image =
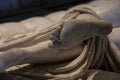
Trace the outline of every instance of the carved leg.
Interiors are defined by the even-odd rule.
[[[75,57],[79,54],[80,51],[82,51],[82,47],[80,45],[73,47],[75,48],[63,49],[53,49],[48,47],[48,44],[52,41],[46,41],[42,42],[36,45],[30,47],[22,48],[16,48],[3,52],[0,53],[0,71],[2,71],[10,67],[18,64],[31,63],[52,63],[56,62],[63,61],[71,59]]]
[[[83,41],[88,39],[92,37],[99,36],[107,36],[112,30],[112,24],[106,21],[102,20],[95,20],[83,19],[85,20],[77,19],[72,19],[74,20],[70,20],[63,22],[62,27],[57,29],[53,34],[52,39],[51,39],[53,42],[54,43],[49,45],[55,48],[61,48],[63,49],[72,47],[83,42]]]

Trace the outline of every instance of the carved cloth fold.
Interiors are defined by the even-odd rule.
[[[85,74],[87,74],[88,70],[91,69],[97,69],[104,68],[104,70],[108,70],[116,72],[120,72],[120,63],[115,57],[113,54],[117,54],[120,53],[119,49],[117,48],[113,42],[109,40],[107,36],[94,36],[96,37],[92,37],[84,41],[85,43],[83,51],[75,58],[74,59],[67,62],[57,63],[58,64],[41,65],[30,65],[19,69],[14,71],[10,71],[9,73],[16,75],[27,77],[28,77],[34,80],[71,80],[82,79]],[[63,17],[63,20],[69,19],[73,19],[74,18],[78,15],[82,13],[74,10],[68,14],[66,14],[68,15]],[[46,29],[49,31],[47,32],[52,32],[55,28],[51,27],[53,28]],[[45,37],[45,34],[43,33],[37,38],[41,38],[41,41],[43,37],[40,36],[44,35]],[[84,13],[84,9],[82,12]],[[90,12],[88,11],[88,13],[92,13]],[[104,64],[104,66],[101,65]],[[90,77],[89,75],[88,77]],[[85,11],[86,13],[86,10]],[[61,21],[62,23],[62,20]],[[34,43],[34,40],[33,41]]]

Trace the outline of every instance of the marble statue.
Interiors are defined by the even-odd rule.
[[[0,27],[0,37],[1,35],[0,44],[0,69],[1,75],[6,74],[8,74],[12,76],[17,80],[16,76],[20,76],[21,80],[119,80],[120,78],[120,37],[119,39],[120,30],[119,25],[120,27],[120,13],[119,15],[120,9],[119,11],[120,1],[118,0],[97,0],[86,4],[80,5],[73,7],[66,11],[62,11],[50,14],[46,16],[42,17],[36,17],[24,20],[17,23],[13,22],[1,24]],[[17,68],[17,69],[13,68],[8,70],[5,70],[13,66]],[[28,64],[29,65],[25,66],[21,66],[24,64]],[[32,64],[30,66],[28,63]],[[19,67],[17,66],[15,65],[19,65]]]

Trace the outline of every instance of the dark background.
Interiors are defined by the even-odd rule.
[[[0,23],[12,21],[19,21],[23,19],[35,16],[40,16],[45,15],[51,12],[53,12],[59,10],[63,10],[67,9],[72,6],[90,1],[91,0],[0,0]]]

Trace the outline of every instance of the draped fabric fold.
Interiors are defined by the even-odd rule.
[[[113,60],[109,58],[110,54],[114,54],[115,53],[110,53],[109,55],[108,51],[109,52],[107,48],[108,48],[112,47],[108,45],[110,44],[107,37],[108,36],[98,36],[100,37],[96,36],[98,37],[94,37],[87,40],[83,50],[82,53],[78,54],[80,55],[78,56],[72,60],[68,62],[56,64],[46,65],[48,66],[44,65],[45,66],[38,65],[36,66],[32,65],[28,67],[23,68],[25,69],[20,69],[16,71],[10,72],[13,74],[29,77],[32,77],[34,80],[34,77],[41,78],[45,78],[47,80],[75,80],[83,77],[83,75],[86,75],[90,73],[88,73],[89,69],[100,69],[101,65],[104,61],[105,55],[107,55],[108,56],[107,61],[111,64],[107,66],[111,66],[111,68],[109,68],[109,69],[113,68],[111,69],[116,72],[117,71],[118,73],[119,69],[118,64],[117,65],[112,63]],[[24,71],[27,69],[29,69],[28,71]],[[90,75],[87,77],[91,77]],[[114,59],[114,56],[113,57]]]
[[[18,70],[7,72],[16,75],[27,77],[28,77],[34,80],[37,78],[38,80],[42,79],[40,80],[71,80],[82,79],[83,76],[87,74],[89,69],[97,69],[101,68],[101,66],[104,62],[104,60],[105,58],[108,64],[104,64],[107,66],[111,66],[108,68],[113,70],[111,71],[120,72],[120,70],[119,65],[120,67],[119,59],[114,58],[117,57],[111,54],[116,54],[120,53],[119,49],[115,48],[115,45],[109,41],[108,37],[106,36],[94,36],[96,37],[92,37],[84,41],[84,48],[80,54],[75,58],[69,61],[55,64],[43,65],[30,65],[26,67],[20,68]],[[62,20],[54,26],[50,26],[50,27],[45,29],[40,32],[37,32],[33,34],[29,34],[22,38],[18,38],[17,40],[11,39],[14,41],[11,41],[6,44],[2,44],[2,46],[0,46],[0,49],[1,51],[8,50],[15,47],[22,47],[31,46],[41,42],[45,40],[48,40],[49,35],[56,29],[56,25],[62,24],[61,23],[65,20],[74,19],[80,14],[85,12],[86,10],[86,8],[84,8],[81,10],[82,9],[75,11],[77,10],[74,10],[65,16],[64,16]],[[93,14],[97,16],[97,15],[87,9],[88,13],[87,11],[88,14]],[[89,75],[88,77],[90,77]]]

